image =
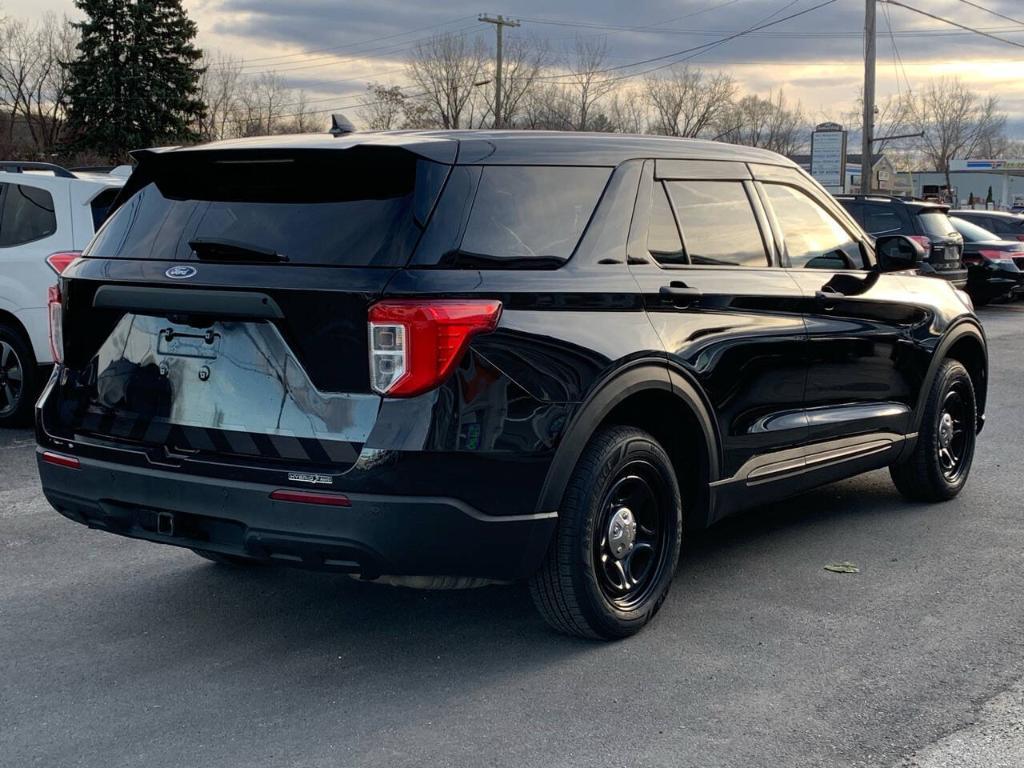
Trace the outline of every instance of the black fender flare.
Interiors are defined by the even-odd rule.
[[[961,317],[949,328],[936,346],[920,389],[912,424],[911,433],[919,432],[924,412],[926,398],[943,361],[947,359],[949,350],[958,342],[966,337],[972,337],[977,341],[981,349],[984,361],[984,383],[985,389],[979,402],[983,406],[987,399],[988,365],[988,355],[987,344],[983,328],[974,317]],[[983,415],[984,410],[982,406],[979,410],[979,416]],[[983,421],[983,417],[979,422],[979,429]]]
[[[540,495],[537,512],[558,511],[571,475],[587,443],[598,427],[616,406],[631,396],[646,391],[662,391],[672,393],[692,412],[700,427],[707,447],[709,480],[718,479],[719,447],[716,423],[699,388],[681,373],[673,369],[663,360],[654,361],[644,360],[618,370],[604,378],[578,407],[566,427],[549,468]]]

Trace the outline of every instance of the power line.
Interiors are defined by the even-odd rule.
[[[714,41],[660,56],[621,65],[577,73],[562,74],[538,79],[548,79],[561,78],[561,84],[572,84],[573,80],[566,80],[567,77],[584,75],[603,74],[670,59],[671,61],[647,69],[610,79],[604,82],[614,82],[635,77],[672,66],[695,57],[707,51],[738,38],[766,28],[780,24],[837,2],[837,0],[825,0],[815,5],[772,21],[766,21],[800,0],[792,0],[761,21],[746,29],[736,32]]]
[[[896,0],[879,0],[879,2],[900,7],[959,28],[1015,47],[1024,48],[1024,44],[984,32],[980,30],[960,23],[905,4]]]
[[[970,0],[959,0],[959,2],[990,14],[999,18],[1013,22],[1024,27],[1024,22],[983,6]]]

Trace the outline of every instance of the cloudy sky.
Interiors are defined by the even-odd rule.
[[[505,34],[545,38],[556,53],[570,47],[576,35],[607,39],[609,65],[621,65],[674,53],[818,5],[822,0],[504,0],[485,0],[483,5],[456,0],[184,0],[199,29],[199,45],[240,57],[248,74],[272,70],[308,91],[312,110],[342,110],[358,101],[367,81],[403,83],[403,60],[417,40],[442,32],[493,37],[493,28],[475,20],[479,13],[503,14],[522,20],[522,26]],[[1014,0],[900,0],[907,4],[1019,43],[1020,48],[957,29],[896,6],[878,5],[878,95],[918,87],[929,78],[956,75],[984,94],[997,93],[1010,117],[1011,133],[1024,138],[1024,1]],[[825,7],[701,53],[689,63],[730,72],[744,91],[762,93],[781,87],[814,118],[834,117],[852,105],[862,78],[863,0],[836,0]],[[10,15],[33,17],[47,10],[75,13],[70,0],[0,0],[0,10]],[[1009,20],[973,7],[972,3],[1020,21]],[[626,74],[646,68],[622,69]]]

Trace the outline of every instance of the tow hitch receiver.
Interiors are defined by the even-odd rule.
[[[157,532],[162,535],[170,536],[174,536],[174,517],[172,513],[166,512],[159,512],[157,515]]]

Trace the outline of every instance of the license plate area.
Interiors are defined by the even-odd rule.
[[[219,354],[222,336],[212,328],[202,333],[196,333],[182,332],[171,327],[160,329],[158,338],[157,353],[163,356],[193,358],[208,360],[215,360]]]

